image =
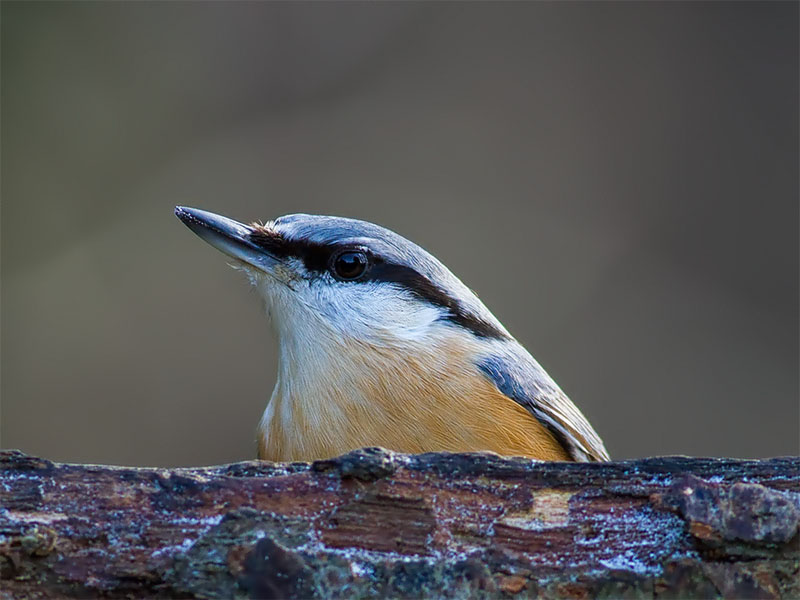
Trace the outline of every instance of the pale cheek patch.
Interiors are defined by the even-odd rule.
[[[420,340],[430,333],[431,328],[443,315],[442,309],[410,297],[408,293],[394,286],[379,283],[351,284],[335,282],[329,285],[324,283],[311,285],[307,293],[313,296],[306,301],[316,306],[324,319],[344,337],[360,339],[377,343],[388,341]]]

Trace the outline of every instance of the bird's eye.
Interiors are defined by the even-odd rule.
[[[341,280],[355,280],[362,276],[366,271],[368,264],[368,259],[365,253],[360,251],[346,251],[335,256],[332,262],[332,271],[335,277]]]

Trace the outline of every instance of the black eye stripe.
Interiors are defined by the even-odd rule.
[[[370,265],[364,276],[350,281],[350,283],[379,282],[393,283],[403,288],[420,299],[447,310],[447,316],[443,318],[470,331],[475,335],[483,338],[508,339],[508,335],[492,324],[466,310],[460,302],[419,272],[409,266],[388,262],[375,255],[369,255]],[[346,251],[356,251],[368,252],[365,248],[332,244],[317,244],[306,241],[288,240],[272,232],[263,232],[257,229],[249,236],[250,241],[277,258],[296,258],[301,260],[308,271],[322,274],[329,270],[330,262],[333,256]]]
[[[302,260],[307,270],[315,272],[325,271],[331,255],[338,248],[334,246],[323,244],[315,244],[303,241],[289,240],[273,232],[256,230],[248,236],[250,241],[271,255],[277,258],[296,258]]]

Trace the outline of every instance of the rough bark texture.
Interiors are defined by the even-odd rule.
[[[573,598],[800,597],[798,526],[800,519],[800,458],[755,461],[673,457],[601,464],[546,463],[481,454],[401,455],[369,448],[333,460],[292,464],[253,462],[197,469],[147,469],[57,464],[11,451],[0,455],[0,596],[11,598],[46,598],[63,596],[254,598],[513,597]]]

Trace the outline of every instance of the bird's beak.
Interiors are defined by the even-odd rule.
[[[278,260],[264,249],[251,241],[251,235],[255,232],[254,228],[223,216],[199,209],[178,206],[174,209],[176,215],[185,225],[206,242],[231,257],[268,273],[272,273]]]

